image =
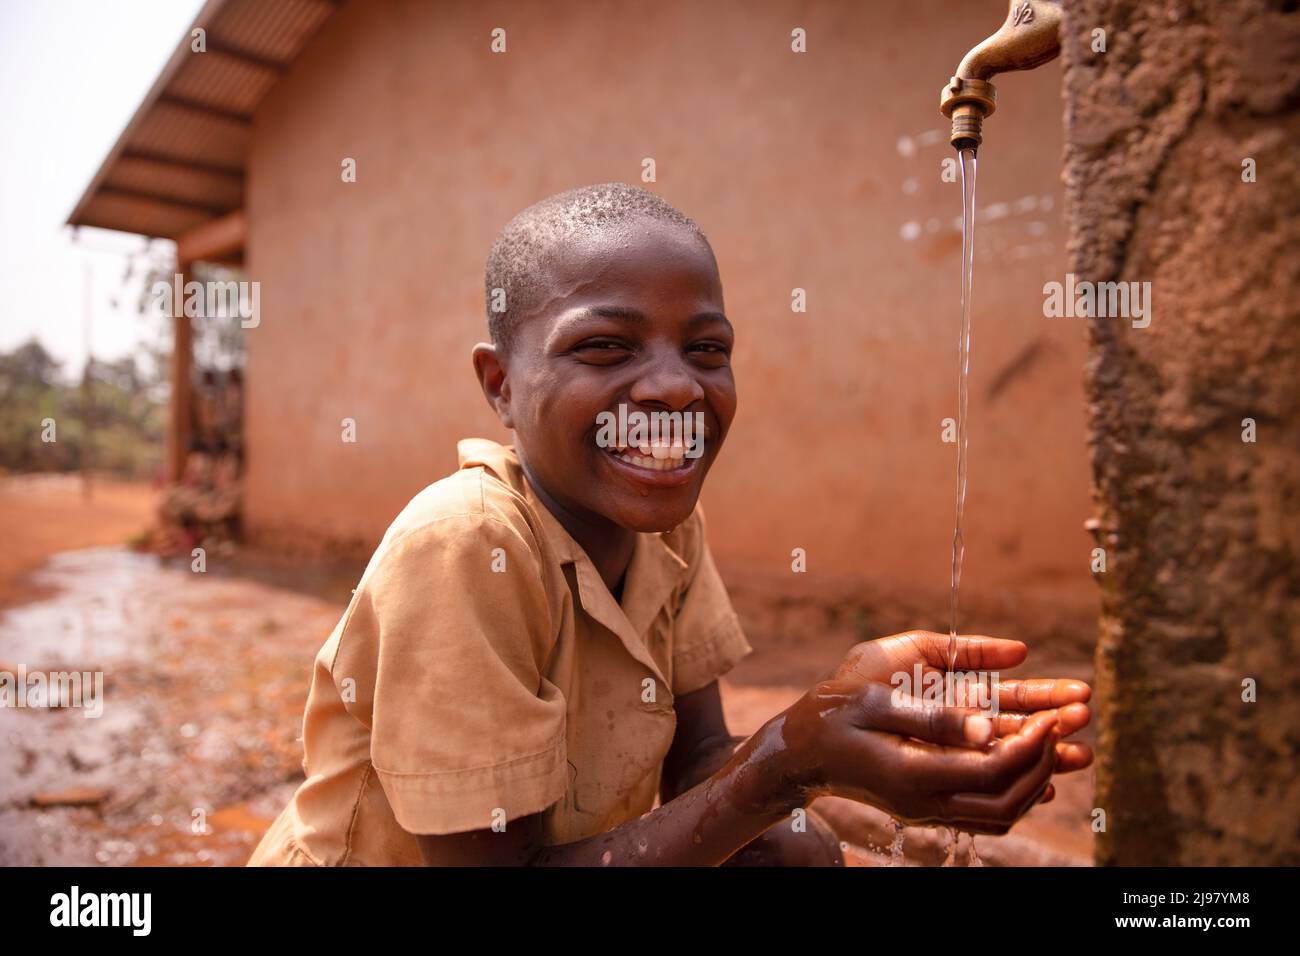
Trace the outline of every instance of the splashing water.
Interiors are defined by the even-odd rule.
[[[893,833],[893,837],[890,847],[890,859],[889,866],[903,866],[903,849],[905,830],[904,823],[892,817],[889,823]]]
[[[957,651],[957,626],[958,600],[965,549],[962,526],[967,484],[968,429],[967,420],[971,325],[971,294],[973,275],[973,246],[975,211],[976,153],[972,147],[960,150],[963,205],[963,234],[961,286],[961,315],[958,345],[958,393],[956,495],[951,567],[948,664],[949,671],[955,670]]]
[[[959,832],[954,828],[948,828],[950,839],[945,860],[940,866],[951,867],[955,866],[959,843]]]

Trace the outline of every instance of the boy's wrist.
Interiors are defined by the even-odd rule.
[[[808,769],[800,751],[787,737],[787,712],[774,717],[736,750],[726,769],[732,780],[738,805],[750,812],[783,816],[797,808],[805,806],[821,794],[812,773]]]

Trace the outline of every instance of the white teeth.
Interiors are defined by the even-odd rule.
[[[666,456],[660,457],[623,453],[614,453],[616,457],[625,462],[635,466],[651,470],[663,471],[672,470],[680,467],[685,454],[674,457]],[[667,446],[662,446],[667,451]],[[655,446],[657,450],[661,446]]]
[[[684,468],[688,458],[698,457],[698,454],[691,454],[702,445],[703,435],[691,443],[684,442],[681,435],[660,437],[651,442],[642,442],[637,445],[606,446],[605,450],[626,463],[649,470],[665,471]]]

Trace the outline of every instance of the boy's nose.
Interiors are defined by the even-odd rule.
[[[630,394],[631,402],[640,405],[666,405],[670,411],[680,411],[704,397],[704,389],[686,364],[678,359],[665,359],[648,364],[633,384]]]

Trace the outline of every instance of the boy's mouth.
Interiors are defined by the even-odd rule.
[[[682,468],[691,462],[686,456],[687,448],[683,443],[662,441],[651,443],[644,443],[639,446],[606,447],[605,451],[617,459],[635,467],[656,471],[670,471]]]
[[[616,472],[640,484],[666,488],[681,485],[691,481],[704,456],[686,457],[687,447],[679,441],[675,444],[666,441],[652,444],[648,443],[637,446],[610,447],[600,448]]]

